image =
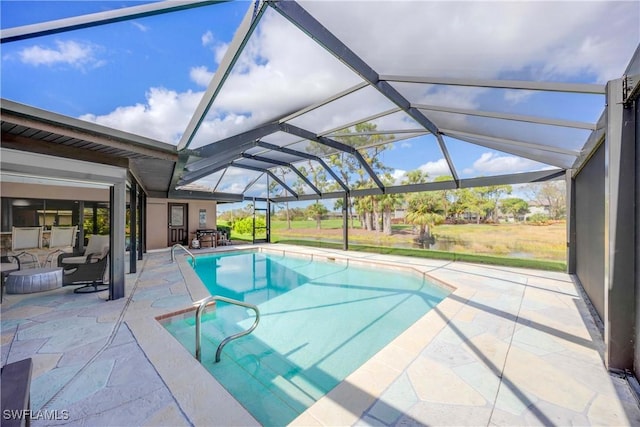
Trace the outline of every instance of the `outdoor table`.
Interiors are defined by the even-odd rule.
[[[63,283],[63,269],[58,266],[53,268],[37,268],[14,271],[9,274],[6,280],[7,293],[12,294],[21,294],[45,291],[62,287]]]

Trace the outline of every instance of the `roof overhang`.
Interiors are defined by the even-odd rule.
[[[77,119],[7,100],[1,99],[1,112],[2,148],[41,154],[83,162],[113,166],[130,170],[145,192],[160,195],[168,193],[170,177],[178,157],[177,149],[169,144]],[[3,172],[5,164],[3,158]]]

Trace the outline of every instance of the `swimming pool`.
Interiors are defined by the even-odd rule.
[[[257,329],[250,335],[231,342],[223,349],[221,363],[214,363],[216,347],[223,338],[246,328],[253,322],[252,312],[242,308],[221,303],[203,318],[203,365],[262,425],[286,425],[442,300],[450,292],[431,283],[424,276],[411,271],[365,267],[337,260],[319,261],[308,257],[246,252],[209,255],[197,258],[196,272],[211,293],[259,305],[262,319]],[[194,354],[194,316],[173,318],[165,324],[166,329]]]

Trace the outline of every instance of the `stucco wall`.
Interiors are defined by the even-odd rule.
[[[69,200],[100,201],[109,201],[109,189],[93,188],[70,187],[64,186],[42,185],[6,182],[0,183],[0,189],[2,197],[37,198],[46,199]]]
[[[166,248],[168,245],[168,203],[184,203],[188,204],[188,229],[189,233],[193,232],[197,229],[201,228],[216,229],[216,202],[207,200],[188,200],[147,198],[147,247],[148,250]],[[206,227],[201,227],[199,221],[199,213],[202,208],[206,211]]]

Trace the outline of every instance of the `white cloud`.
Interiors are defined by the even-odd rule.
[[[518,157],[506,155],[501,155],[496,153],[484,152],[473,164],[473,169],[465,169],[465,174],[470,174],[475,172],[479,175],[494,175],[512,173],[531,171],[540,169],[541,165],[534,161]]]
[[[373,7],[368,2],[344,2],[338,15],[332,2],[304,2],[303,7],[315,13],[320,20],[381,74],[491,78],[511,78],[519,72],[540,79],[575,80],[587,71],[599,82],[622,71],[638,41],[637,31],[627,34],[619,28],[634,28],[633,3],[587,2],[379,2]],[[269,7],[262,19],[204,121],[190,148],[194,148],[252,128],[320,101],[362,80]],[[167,89],[149,88],[146,103],[121,107],[104,116],[85,116],[133,132],[175,143],[184,129],[202,93],[178,93]],[[339,99],[334,111],[321,107],[295,121],[317,132],[390,108],[390,103],[372,88]],[[459,87],[407,85],[393,83],[412,102],[476,109],[488,89]],[[202,45],[211,48],[216,62],[221,62],[228,45],[216,39],[210,30],[202,35]],[[425,112],[439,127],[456,129],[465,116]],[[200,65],[189,70],[190,79],[205,88],[214,71]],[[443,158],[422,166],[432,177],[450,173]],[[407,127],[400,115],[389,115],[383,127],[402,129]],[[522,102],[525,95],[505,92],[503,101]],[[501,158],[478,163],[478,168],[509,163]],[[390,22],[403,22],[394,26],[393,37],[379,28],[388,28]],[[156,104],[165,98],[170,104],[163,108]]]
[[[508,103],[512,105],[518,104],[523,102],[527,100],[534,95],[535,91],[521,90],[508,90],[504,92],[504,100]]]
[[[213,72],[208,71],[207,67],[203,66],[193,67],[190,71],[190,79],[197,84],[204,87],[207,87],[213,76]]]
[[[302,6],[319,19],[321,23],[342,40],[346,40],[355,52],[382,74],[399,74],[425,76],[442,75],[454,77],[496,78],[516,72],[532,73],[539,80],[560,79],[586,72],[592,74],[599,83],[619,77],[637,46],[640,33],[638,25],[639,14],[637,2],[591,1],[587,2],[559,1],[475,2],[411,1],[407,2],[376,2],[374,7],[370,2],[345,2],[340,4],[340,13],[336,13],[333,2],[304,2]],[[393,37],[379,29],[393,27]]]
[[[240,132],[285,115],[324,99],[339,91],[355,85],[359,80],[357,76],[315,42],[304,35],[269,7],[237,62],[191,146],[194,148],[230,134]],[[354,102],[347,97],[344,101],[340,123],[342,123],[346,114],[356,115],[364,109],[370,108],[370,103]],[[326,129],[332,126],[335,118],[325,116],[326,110],[318,109],[314,113],[320,115],[311,121]]]
[[[391,174],[394,184],[395,185],[400,185],[405,177],[407,171],[405,170],[399,169],[395,169]]]
[[[51,48],[39,46],[33,46],[22,49],[18,54],[21,61],[26,64],[37,66],[52,66],[60,64],[64,64],[83,69],[87,67],[95,68],[105,63],[95,57],[96,51],[100,48],[95,45],[73,41],[55,41],[56,48]]]
[[[235,167],[228,168],[216,191],[220,192],[235,193],[235,194],[242,193],[248,185],[261,175],[261,172],[247,170]],[[266,184],[262,183],[262,179],[267,179],[263,177],[251,186],[252,194],[256,191],[266,190]]]
[[[177,143],[199,101],[202,96],[201,92],[195,93],[191,91],[180,93],[162,88],[151,88],[146,95],[146,103],[118,108],[109,114],[98,116],[91,114],[82,115],[80,119],[89,121],[170,143]]]
[[[214,35],[211,31],[206,31],[201,37],[202,45],[206,47],[210,47],[214,54],[214,60],[216,64],[220,64],[221,61],[224,56],[229,45],[216,39]]]
[[[203,46],[207,46],[212,44],[214,41],[213,33],[210,31],[206,31],[201,37],[201,41]]]
[[[435,178],[439,176],[447,175],[451,175],[451,172],[445,159],[442,158],[434,162],[428,162],[418,167],[418,169],[428,174],[429,180],[433,180]]]

